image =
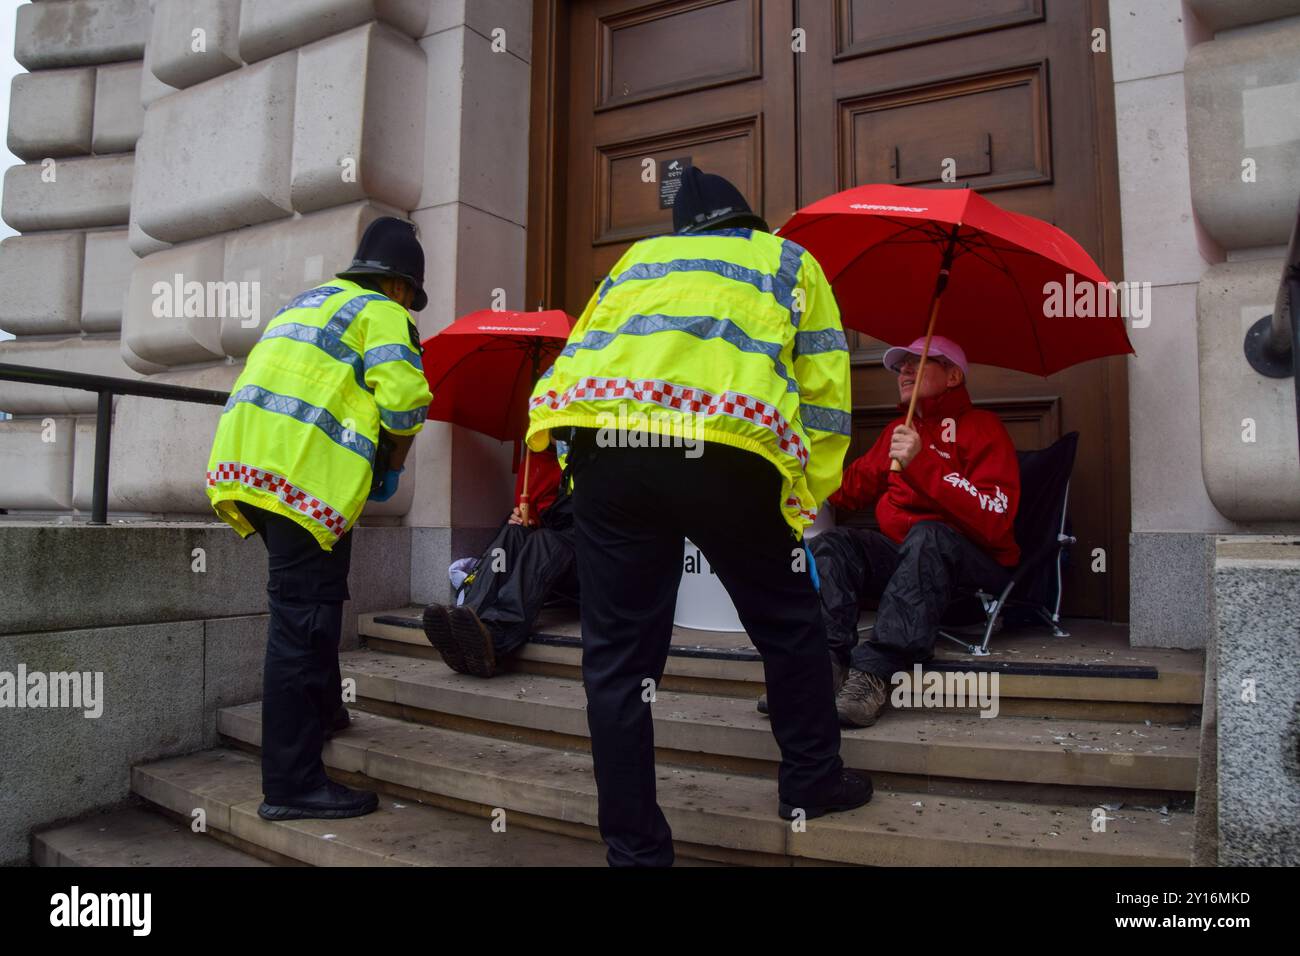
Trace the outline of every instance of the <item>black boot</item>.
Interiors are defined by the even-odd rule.
[[[301,819],[330,819],[354,817],[368,814],[378,809],[378,799],[375,793],[353,789],[334,781],[328,781],[325,785],[312,792],[288,799],[266,800],[259,806],[258,815],[263,819],[273,821]]]
[[[493,677],[498,671],[493,638],[487,627],[473,610],[460,605],[450,612],[452,643],[456,646],[459,657],[459,666],[449,663],[458,672],[485,678]]]
[[[804,819],[812,819],[830,813],[846,811],[862,806],[869,802],[873,794],[873,787],[870,776],[860,771],[846,769],[841,772],[841,778],[830,790],[814,800],[801,803],[788,803],[783,797],[779,804],[779,814],[784,820],[796,820],[796,811],[802,810]]]
[[[450,612],[447,607],[435,603],[427,606],[423,613],[423,628],[427,640],[439,653],[445,663],[452,669],[459,672],[463,670],[463,661],[459,646],[453,638],[452,633]]]

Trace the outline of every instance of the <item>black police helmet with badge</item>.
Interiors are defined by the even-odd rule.
[[[413,223],[394,217],[381,217],[370,223],[361,239],[352,264],[338,275],[342,278],[351,278],[355,276],[389,276],[404,279],[412,285],[415,294],[412,311],[421,311],[427,306],[428,298],[424,290],[425,257]]]
[[[684,170],[680,186],[673,203],[673,227],[676,234],[690,234],[728,228],[750,228],[767,232],[771,231],[766,222],[755,214],[739,190],[723,176],[705,173],[693,166]]]

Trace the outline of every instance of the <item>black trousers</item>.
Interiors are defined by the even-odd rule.
[[[578,590],[573,526],[558,530],[544,526],[531,528],[507,523],[502,527],[476,566],[473,580],[465,594],[463,605],[474,610],[492,634],[495,653],[499,656],[511,654],[527,642],[538,614],[549,597],[557,590],[572,595]]]
[[[347,583],[352,542],[352,532],[346,533],[329,553],[323,550],[309,532],[287,517],[240,503],[239,508],[260,535],[268,551],[268,636],[265,656],[262,710],[262,776],[264,797],[270,802],[295,797],[324,785],[327,779],[321,756],[325,732],[342,706],[338,650],[342,629],[342,605],[350,596]]]
[[[670,829],[657,802],[651,697],[664,672],[687,535],[704,553],[733,600],[748,635],[763,657],[772,728],[782,755],[779,773],[779,796],[796,805],[814,804],[841,775],[840,733],[833,702],[831,672],[817,593],[796,552],[801,546],[779,514],[780,473],[758,455],[709,442],[699,457],[689,458],[676,448],[591,448],[590,432],[579,431],[571,454],[583,648],[583,671],[599,808],[599,824],[610,865],[669,865],[674,860]]]
[[[958,588],[979,588],[999,592],[1009,580],[1009,572],[961,533],[940,522],[928,521],[915,524],[901,544],[896,544],[879,531],[841,527],[824,532],[811,541],[818,574],[828,643],[843,663],[889,681],[893,674],[931,658],[942,618]],[[874,629],[868,640],[858,642],[857,623],[862,599],[879,596],[879,607]]]

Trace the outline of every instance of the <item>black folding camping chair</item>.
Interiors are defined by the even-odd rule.
[[[979,601],[985,617],[982,643],[972,644],[942,628],[939,635],[960,645],[974,656],[987,656],[989,643],[1000,618],[1010,608],[1022,608],[1051,626],[1054,636],[1065,637],[1069,634],[1059,626],[1062,585],[1062,565],[1066,548],[1076,543],[1076,538],[1066,533],[1069,482],[1077,450],[1078,432],[1070,432],[1045,449],[1018,452],[1021,482],[1020,500],[1014,524],[1015,537],[1021,551],[1021,559],[1008,582],[997,596],[980,589],[960,590],[956,598],[973,597]]]

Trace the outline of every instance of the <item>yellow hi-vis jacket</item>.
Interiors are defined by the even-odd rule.
[[[335,278],[298,296],[275,315],[250,353],[219,421],[207,468],[207,494],[216,513],[244,537],[255,532],[234,504],[240,501],[298,521],[328,552],[358,519],[369,494],[380,427],[395,435],[412,435],[421,429],[432,397],[423,373],[413,319],[401,305],[346,279]]]
[[[791,241],[750,229],[724,229],[694,234],[640,240],[625,253],[593,295],[559,356],[539,381],[530,400],[529,446],[537,451],[547,446],[550,430],[567,426],[658,433],[660,446],[693,439],[723,443],[757,453],[774,465],[783,476],[780,506],[787,522],[797,534],[813,521],[820,504],[838,488],[850,435],[850,362],[833,291],[813,256]]]

